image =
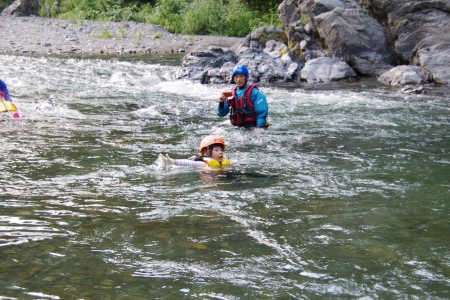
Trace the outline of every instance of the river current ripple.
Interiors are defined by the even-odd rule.
[[[83,59],[0,55],[1,79],[7,82],[12,97],[24,118],[14,119],[8,114],[1,114],[0,209],[0,298],[15,299],[374,299],[447,299],[450,291],[450,175],[450,99],[448,94],[407,95],[381,86],[372,81],[333,85],[311,85],[260,86],[269,101],[271,127],[263,132],[244,131],[231,127],[226,118],[218,118],[214,112],[220,93],[232,86],[211,86],[173,79],[180,59],[163,56],[150,60]],[[220,134],[227,143],[226,155],[238,172],[212,176],[198,170],[160,167],[155,160],[160,152],[175,158],[187,158],[196,152],[200,139],[209,134]]]

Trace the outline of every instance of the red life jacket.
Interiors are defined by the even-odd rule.
[[[226,100],[230,107],[230,120],[231,124],[235,126],[256,125],[256,114],[254,109],[254,105],[251,101],[252,92],[254,88],[259,89],[257,85],[253,84],[249,84],[242,95],[238,100],[236,93],[237,86],[232,89],[232,94],[233,98]]]
[[[6,94],[2,91],[0,91],[0,100],[6,100]]]

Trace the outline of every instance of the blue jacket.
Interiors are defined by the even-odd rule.
[[[256,88],[252,90],[251,101],[254,105],[256,116],[256,127],[264,128],[266,125],[266,121],[268,114],[268,104],[265,95]],[[229,104],[225,101],[223,106],[219,105],[216,110],[217,115],[220,117],[225,117],[229,112]],[[247,84],[242,88],[236,88],[236,95],[239,99],[242,96],[247,86]]]
[[[8,101],[12,101],[10,96],[5,82],[1,80],[0,81],[0,90],[5,94],[7,102]]]

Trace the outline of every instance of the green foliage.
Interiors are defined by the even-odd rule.
[[[187,8],[189,4],[189,0],[159,0],[151,13],[145,20],[146,23],[157,24],[162,26],[169,31],[176,33],[181,33],[183,28],[183,17]]]
[[[189,6],[186,12],[184,20],[183,33],[188,34],[205,34],[235,36],[245,36],[253,30],[264,25],[268,26],[272,25],[282,27],[274,6],[264,11],[266,13],[262,15],[250,8],[246,3],[239,0],[194,0]],[[271,1],[269,4],[274,5]]]
[[[274,6],[277,8],[279,4],[280,4],[284,1],[282,0],[274,0],[270,1],[266,0],[241,0],[242,3],[244,3],[248,4],[251,9],[254,10],[262,12]]]
[[[104,28],[102,30],[96,37],[101,38],[111,38],[114,36],[110,33],[112,32],[110,32]]]
[[[284,28],[283,27],[279,18],[278,13],[278,5],[283,1],[270,1],[266,3],[265,2],[265,6],[262,6],[260,12],[262,12],[261,16],[256,16],[256,17],[261,19],[261,24],[257,27],[264,26],[275,26],[280,28]],[[258,1],[255,2],[258,3]]]
[[[190,4],[185,14],[183,22],[184,24],[183,29],[183,33],[190,34],[195,34],[193,33],[209,35],[210,34],[217,35],[224,31],[226,24],[226,20],[223,16],[227,14],[226,9],[222,0],[194,0],[194,2]]]
[[[230,1],[228,8],[227,21],[227,26],[224,31],[224,34],[230,36],[244,36],[250,33],[254,29],[260,27],[260,20],[258,20],[256,13],[251,10],[247,5],[243,3],[239,3],[239,0]]]
[[[132,20],[134,14],[138,8],[135,4],[131,4],[123,7],[123,0],[78,0],[75,4],[73,9],[61,14],[60,17],[62,18],[75,19],[87,19],[105,21],[125,21]]]
[[[136,37],[135,37],[137,41],[139,41],[143,39],[145,35],[141,32],[140,31]]]
[[[302,14],[301,17],[301,22],[303,26],[304,26],[310,22],[310,18],[308,14]]]
[[[0,12],[5,8],[14,2],[14,0],[0,0]]]
[[[149,16],[153,14],[153,6],[150,5],[150,2],[139,7],[138,6],[138,10],[134,13],[134,17],[133,20],[137,22],[145,23],[149,23],[151,22],[147,22],[148,15]]]
[[[159,24],[171,33],[238,36],[245,36],[255,29],[262,26],[276,26],[282,28],[277,12],[277,7],[284,0],[161,0],[60,0],[58,7],[53,6],[55,0],[39,0],[41,7],[41,16],[63,18],[73,20],[81,20],[86,19],[104,21],[126,21],[131,20],[144,23]]]

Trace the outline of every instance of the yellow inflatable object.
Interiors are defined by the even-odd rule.
[[[17,110],[16,106],[11,102],[10,101],[2,100],[0,102],[0,112],[16,112]]]
[[[225,167],[230,166],[230,161],[223,157],[222,162],[223,163],[221,163],[214,159],[210,158],[205,158],[202,160],[207,163],[208,167],[216,169],[219,169]]]

